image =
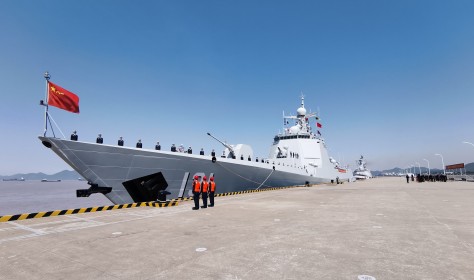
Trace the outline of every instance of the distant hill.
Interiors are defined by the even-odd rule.
[[[27,180],[39,180],[43,179],[54,180],[60,179],[61,180],[78,180],[76,179],[81,178],[83,177],[76,172],[77,171],[64,170],[57,173],[49,175],[44,173],[22,173],[6,176],[1,176],[0,174],[0,179],[7,179],[22,178],[22,177]]]

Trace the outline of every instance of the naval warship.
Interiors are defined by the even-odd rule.
[[[373,176],[370,170],[367,168],[366,163],[363,156],[361,155],[360,159],[358,160],[357,161],[358,168],[355,170],[354,171],[353,175],[355,179],[359,180],[363,180],[372,178]]]
[[[102,193],[115,204],[121,204],[181,198],[192,195],[192,183],[194,176],[202,177],[214,177],[216,182],[216,193],[222,193],[311,184],[348,181],[352,179],[352,172],[342,166],[334,159],[329,157],[325,141],[318,130],[314,131],[309,121],[320,119],[316,113],[307,113],[304,102],[304,96],[302,96],[300,106],[294,115],[283,116],[285,126],[283,132],[276,135],[273,140],[268,158],[258,160],[254,158],[251,146],[244,144],[226,144],[208,133],[212,137],[225,146],[222,155],[215,156],[188,154],[188,153],[146,149],[69,140],[54,137],[38,136],[43,145],[49,148],[89,182],[90,189],[77,190],[77,197],[86,197],[94,193]]]

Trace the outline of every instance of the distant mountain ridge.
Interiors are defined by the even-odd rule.
[[[77,171],[64,170],[57,173],[49,175],[41,172],[37,173],[22,173],[6,176],[1,176],[0,174],[0,179],[16,179],[23,178],[26,180],[40,180],[44,179],[51,180],[78,180],[76,179],[81,178],[83,177],[76,172]]]

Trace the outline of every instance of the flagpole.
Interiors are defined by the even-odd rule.
[[[45,82],[46,80],[45,87],[45,99],[46,103],[42,105],[46,106],[45,107],[45,124],[44,135],[45,137],[47,132],[47,128],[48,110],[48,83],[51,76],[50,76],[49,72],[46,71],[44,74]]]

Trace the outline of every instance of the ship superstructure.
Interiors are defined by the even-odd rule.
[[[340,166],[338,162],[328,156],[326,144],[320,133],[312,131],[310,120],[319,118],[315,112],[307,114],[303,95],[296,116],[283,116],[285,124],[284,131],[274,137],[268,158],[256,160],[253,155],[253,150],[249,145],[241,144],[233,145],[221,142],[225,148],[221,155],[201,155],[159,150],[153,150],[77,141],[42,136],[38,137],[46,147],[50,148],[92,185],[87,190],[78,190],[77,196],[88,196],[93,193],[102,193],[116,204],[169,199],[191,195],[193,177],[214,176],[218,185],[216,193],[220,193],[288,186],[323,183],[334,181],[350,181],[352,172]]]
[[[373,177],[371,171],[367,168],[366,163],[362,154],[359,160],[357,160],[358,169],[354,170],[354,178],[358,180],[362,180],[369,179]]]

